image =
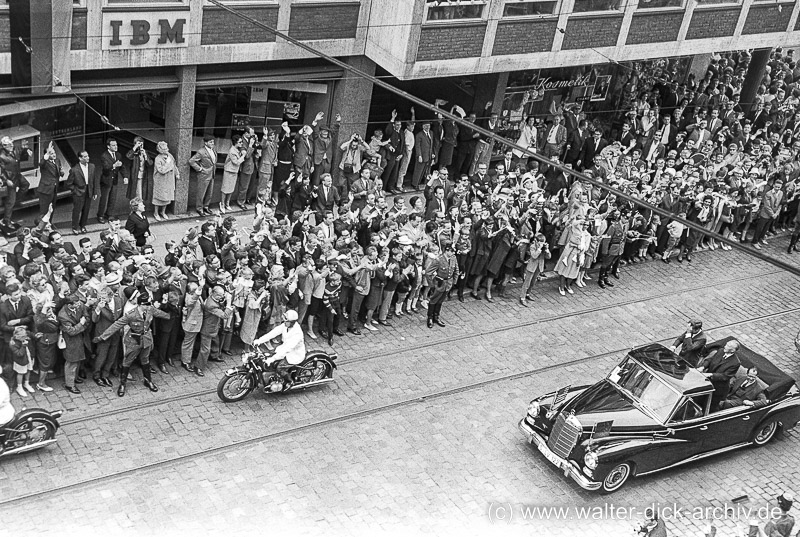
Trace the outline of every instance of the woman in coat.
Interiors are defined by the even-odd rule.
[[[79,366],[85,359],[85,351],[83,334],[88,325],[85,306],[74,294],[66,298],[67,302],[58,314],[58,320],[66,346],[63,353],[65,361],[65,389],[72,393],[77,394],[81,391],[76,387],[76,383],[83,382],[75,377]]]
[[[153,195],[152,202],[154,206],[154,217],[157,222],[167,218],[166,211],[167,206],[175,200],[175,190],[176,182],[179,178],[179,174],[174,157],[169,152],[168,144],[164,141],[160,141],[157,145],[158,154],[154,160],[153,191]]]
[[[221,190],[222,198],[220,202],[220,212],[224,213],[232,210],[230,204],[232,196],[236,189],[239,170],[247,155],[244,145],[243,139],[238,135],[232,137],[232,145],[228,153],[224,167],[224,172]]]
[[[139,198],[134,198],[130,203],[130,213],[124,227],[132,234],[136,241],[136,246],[142,248],[152,236],[149,229],[149,223],[147,218],[144,213],[145,208],[143,200]]]
[[[38,389],[44,392],[49,392],[54,390],[46,384],[47,374],[53,371],[56,360],[56,352],[59,335],[59,322],[52,308],[52,302],[46,303],[37,303],[34,308],[34,325],[35,329],[34,336],[39,374],[37,385]]]
[[[474,298],[479,300],[478,290],[483,277],[486,273],[486,270],[492,249],[492,234],[494,226],[494,221],[489,210],[484,209],[481,213],[480,217],[473,225],[473,235],[470,268],[470,275],[474,277],[471,295]],[[487,289],[486,299],[492,303],[491,290]]]
[[[589,222],[581,217],[580,217],[572,223],[567,241],[563,250],[556,264],[555,271],[559,276],[559,292],[563,297],[567,293],[573,294],[571,287],[572,281],[578,278],[579,273],[585,262],[585,256],[591,245],[591,234],[587,231]]]

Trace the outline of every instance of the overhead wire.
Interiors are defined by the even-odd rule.
[[[796,276],[800,276],[800,268],[745,246],[708,230],[694,222],[646,202],[625,192],[564,166],[498,135],[478,125],[465,121],[460,117],[438,108],[426,101],[397,88],[345,62],[316,49],[309,45],[287,35],[217,0],[206,0],[228,12],[314,55],[324,59],[417,105],[441,115],[446,118],[455,121],[458,125],[468,127],[488,139],[499,142],[559,171],[567,175],[613,194],[619,199],[626,201],[666,218],[679,222],[688,228],[729,246],[746,254],[780,268]]]

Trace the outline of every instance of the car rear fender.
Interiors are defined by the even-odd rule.
[[[768,409],[761,419],[760,424],[771,418],[777,418],[785,430],[793,428],[800,420],[800,396],[796,395],[785,399]]]

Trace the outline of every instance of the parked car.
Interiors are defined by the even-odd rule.
[[[713,387],[707,378],[663,345],[653,344],[633,349],[602,381],[590,386],[566,387],[556,392],[543,395],[530,402],[526,415],[519,423],[519,428],[551,464],[555,465],[585,489],[609,493],[621,489],[631,477],[645,475],[714,455],[751,445],[760,446],[766,444],[781,430],[794,428],[800,419],[800,391],[795,381],[763,356],[742,345],[737,352],[742,365],[737,376],[745,374],[747,368],[755,366],[767,403],[762,406],[739,406],[723,410],[711,409]],[[711,352],[723,347],[730,337],[707,345],[706,349]]]

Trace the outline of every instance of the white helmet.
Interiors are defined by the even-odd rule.
[[[288,310],[284,313],[283,317],[283,321],[297,321],[298,319],[298,315],[296,311],[294,310]]]

